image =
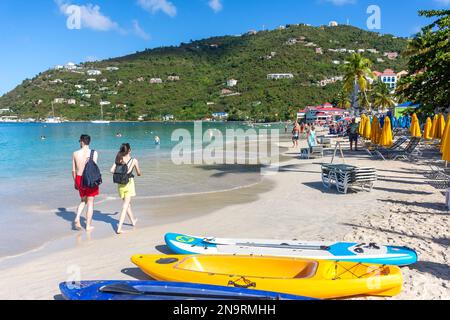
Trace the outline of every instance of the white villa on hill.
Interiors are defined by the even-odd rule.
[[[339,25],[338,22],[334,21],[330,21],[329,23],[329,27],[337,27]]]
[[[228,81],[227,79],[227,86],[230,87],[234,87],[238,84],[238,80],[233,79],[229,79]]]
[[[172,75],[173,76],[168,76],[168,81],[180,81],[180,76],[176,76]]]
[[[268,74],[267,77],[268,80],[272,80],[287,79],[293,79],[294,77],[294,75],[290,73],[280,73],[276,74]]]
[[[100,101],[100,105],[103,106],[111,105],[111,102],[107,101]]]
[[[92,76],[98,76],[102,74],[103,73],[99,70],[89,70],[85,73],[87,73],[87,75]]]
[[[160,78],[152,78],[151,80],[150,78],[150,83],[153,84],[162,84],[163,82],[164,81]]]
[[[67,102],[68,105],[76,105],[77,102],[76,99],[68,99]]]
[[[106,70],[109,71],[117,71],[120,69],[117,67],[107,67]]]
[[[96,82],[98,81],[94,78],[90,78],[85,81],[89,82]]]
[[[74,63],[70,62],[68,63],[63,67],[67,70],[75,70],[77,69],[77,65]]]

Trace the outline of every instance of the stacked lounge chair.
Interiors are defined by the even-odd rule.
[[[417,149],[421,141],[421,138],[413,137],[409,142],[409,143],[405,149],[401,148],[401,146],[404,142],[399,145],[397,143],[390,148],[386,149],[380,149],[373,151],[384,160],[390,159],[391,160],[395,160],[402,159],[406,160],[414,156],[418,156],[422,153]]]
[[[333,184],[339,193],[347,194],[349,189],[361,188],[361,190],[371,192],[374,184],[377,180],[377,173],[375,168],[362,168],[346,165],[334,165],[324,164],[322,167],[322,182],[329,190]]]

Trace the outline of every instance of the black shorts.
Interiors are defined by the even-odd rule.
[[[358,140],[358,135],[350,134],[349,137],[350,142],[357,142]]]

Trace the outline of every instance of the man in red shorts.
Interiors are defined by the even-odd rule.
[[[79,141],[81,149],[73,153],[73,168],[72,173],[75,185],[75,189],[78,190],[81,198],[81,204],[78,206],[77,215],[74,222],[75,229],[80,230],[82,229],[80,220],[83,212],[87,205],[86,222],[86,231],[91,231],[95,228],[92,225],[92,221],[94,209],[94,198],[99,195],[99,188],[90,188],[84,187],[82,182],[83,178],[82,178],[85,167],[90,157],[91,153],[90,147],[91,137],[87,135],[82,135]],[[98,159],[98,153],[94,151],[94,162],[97,163]]]

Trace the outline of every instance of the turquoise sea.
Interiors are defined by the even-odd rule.
[[[175,129],[187,129],[194,137],[194,123],[190,123],[112,123],[108,125],[81,123],[44,124],[40,123],[28,124],[12,124],[0,123],[0,192],[2,203],[0,210],[0,223],[3,231],[0,235],[0,257],[10,256],[39,246],[57,235],[62,235],[67,232],[57,221],[54,213],[63,208],[73,208],[80,202],[77,193],[74,189],[71,174],[71,157],[73,152],[79,148],[78,140],[81,134],[89,134],[92,138],[91,148],[96,150],[100,153],[99,165],[103,173],[104,183],[101,187],[101,196],[96,200],[105,201],[117,198],[117,192],[109,171],[121,144],[127,142],[131,144],[134,156],[140,160],[144,175],[137,181],[138,197],[158,198],[231,189],[259,182],[260,175],[250,170],[247,174],[229,172],[225,174],[218,169],[189,165],[176,166],[171,160],[172,148],[180,142],[170,140]],[[225,129],[250,129],[244,123],[203,123],[203,133],[210,129],[220,130],[225,135]],[[161,146],[156,146],[154,142],[155,135],[161,137]],[[284,123],[270,126],[284,131]],[[256,128],[269,129],[261,125]],[[121,133],[123,137],[116,137],[117,133]],[[45,136],[45,140],[40,139]]]

